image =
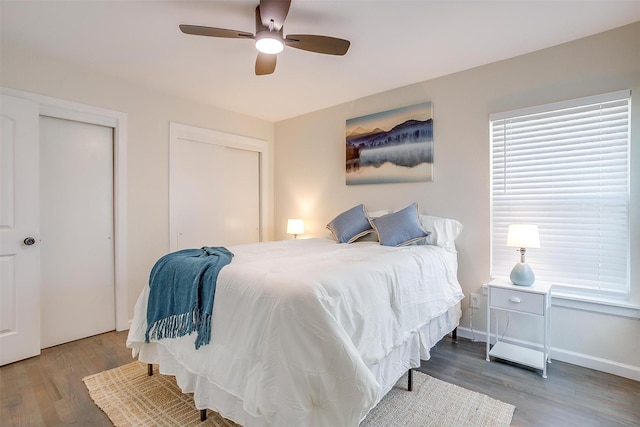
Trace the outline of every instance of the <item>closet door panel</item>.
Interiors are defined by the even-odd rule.
[[[171,176],[172,180],[171,197],[177,222],[177,250],[188,248],[199,248],[205,246],[221,246],[225,244],[225,150],[222,146],[180,139],[174,148],[173,153]]]
[[[227,245],[259,242],[260,232],[260,152],[226,147],[224,155],[225,161],[225,190],[224,215],[225,233]]]

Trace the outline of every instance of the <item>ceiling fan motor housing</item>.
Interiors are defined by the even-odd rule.
[[[255,40],[256,48],[261,52],[267,54],[276,54],[281,52],[284,48],[283,26],[278,31],[275,27],[275,24],[273,20],[270,21],[268,26],[263,23],[260,11],[260,6],[256,6],[255,15],[256,31]]]

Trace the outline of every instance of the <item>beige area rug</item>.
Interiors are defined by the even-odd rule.
[[[201,423],[199,411],[195,407],[191,394],[183,394],[177,385],[174,377],[158,374],[156,365],[153,376],[147,376],[147,366],[139,362],[133,362],[126,365],[84,378],[84,382],[97,406],[106,413],[115,426],[165,426],[234,427],[239,425],[208,409],[208,419]],[[360,427],[417,426],[509,426],[515,407],[481,394],[439,380],[414,370],[412,393],[406,390],[406,375],[398,383],[370,413]]]

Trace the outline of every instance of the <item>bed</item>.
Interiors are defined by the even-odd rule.
[[[149,287],[145,286],[136,304],[127,345],[141,362],[159,365],[160,374],[174,375],[183,392],[193,394],[197,409],[211,409],[243,426],[357,426],[408,369],[420,367],[420,359],[429,360],[429,351],[439,340],[457,327],[461,314],[460,301],[464,297],[457,279],[457,254],[438,245],[384,246],[376,242],[337,243],[331,239],[299,239],[233,246],[228,248],[234,255],[233,261],[221,270],[218,277],[211,326],[211,343],[195,350],[194,334],[145,343],[146,315]]]

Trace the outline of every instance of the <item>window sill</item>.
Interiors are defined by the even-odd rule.
[[[556,306],[581,310],[636,319],[640,319],[640,306],[626,302],[593,297],[571,295],[566,293],[552,291],[551,296],[552,306]]]

